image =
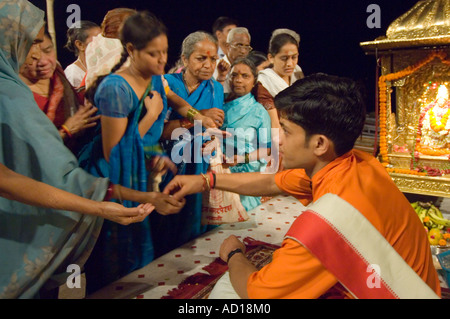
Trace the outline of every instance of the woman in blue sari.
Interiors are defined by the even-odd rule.
[[[40,57],[39,44],[43,41],[44,29],[44,12],[27,1],[21,0],[1,0],[0,6],[0,162],[9,169],[24,176],[88,199],[99,201],[109,198],[118,198],[118,193],[125,199],[133,199],[141,203],[151,202],[152,195],[110,184],[109,179],[95,177],[80,168],[74,155],[65,147],[55,126],[38,107],[31,91],[18,75],[20,66],[24,63],[34,64]],[[32,298],[42,296],[43,290],[52,290],[65,283],[69,274],[66,269],[69,264],[75,264],[82,268],[94,245],[103,221],[101,214],[85,214],[59,209],[50,202],[48,208],[35,207],[3,197],[0,200],[0,298]]]
[[[138,12],[128,18],[121,29],[120,37],[124,49],[120,61],[107,76],[99,77],[85,94],[98,109],[101,116],[97,137],[79,154],[80,165],[96,176],[109,177],[113,183],[117,183],[139,191],[147,191],[151,168],[150,163],[153,157],[163,155],[159,143],[167,110],[167,99],[162,76],[167,59],[168,43],[166,28],[158,19],[148,12]],[[92,292],[112,281],[148,264],[154,257],[154,246],[151,236],[150,222],[148,219],[141,223],[127,227],[111,223],[105,222],[93,253],[86,265],[87,291]],[[165,214],[156,201],[152,203],[158,213]],[[183,108],[176,111],[186,114],[190,107],[186,103]],[[124,206],[131,207],[138,205],[132,201],[125,201]],[[126,60],[131,61],[128,66],[122,67]],[[164,198],[159,192],[159,199]]]
[[[224,119],[224,113],[222,109],[224,99],[223,86],[212,78],[217,59],[217,40],[209,33],[198,31],[187,36],[182,43],[181,57],[184,65],[183,72],[164,75],[171,90],[198,110],[202,114],[214,120],[218,127],[222,126]],[[192,123],[169,109],[167,120],[162,137],[165,141],[165,149],[177,166],[178,170],[177,174],[197,174],[206,173],[209,166],[209,160],[202,155],[202,146],[205,140],[203,136],[197,133],[202,131],[197,124],[194,128]],[[151,216],[156,251],[159,256],[177,247],[207,231],[209,228],[201,225],[201,210],[202,194],[195,194],[186,197],[186,206],[178,215],[166,216]],[[193,140],[188,143],[175,134],[172,139],[172,133],[179,128],[188,129]],[[191,146],[183,148],[188,154],[181,155],[173,150],[181,149],[180,145],[187,145]],[[172,179],[173,175],[169,173],[161,185],[161,189]]]
[[[261,104],[257,102],[252,92],[256,83],[257,75],[257,70],[253,62],[247,58],[243,58],[235,61],[231,67],[230,75],[231,79],[230,85],[232,90],[227,96],[224,106],[225,118],[222,129],[232,133],[232,137],[224,139],[224,148],[223,152],[228,162],[222,166],[229,167],[232,173],[239,172],[264,172],[267,165],[267,160],[270,156],[271,140],[271,120],[269,114]],[[247,211],[251,210],[261,204],[261,197],[241,196],[241,202]]]

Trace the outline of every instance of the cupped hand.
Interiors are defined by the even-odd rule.
[[[101,202],[101,211],[100,216],[111,221],[118,223],[122,225],[127,225],[143,221],[156,207],[151,204],[142,204],[136,207],[130,208],[124,207],[124,206],[114,202]]]

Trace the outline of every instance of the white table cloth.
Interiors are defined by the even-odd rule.
[[[281,195],[273,198],[252,210],[248,212],[249,220],[241,223],[221,225],[186,244],[156,259],[146,266],[133,272],[87,297],[88,298],[117,299],[127,298],[148,299],[158,299],[167,295],[169,291],[177,287],[186,278],[199,272],[208,273],[202,269],[214,261],[219,255],[219,249],[224,239],[231,235],[235,235],[242,239],[246,237],[272,244],[280,245],[287,231],[294,221],[305,208],[299,201],[292,197]]]

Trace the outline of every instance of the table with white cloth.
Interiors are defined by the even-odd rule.
[[[281,245],[284,236],[294,221],[305,208],[298,200],[290,196],[280,195],[269,200],[252,210],[248,212],[249,217],[248,221],[231,224],[225,224],[217,227],[210,231],[156,259],[146,266],[137,270],[90,295],[86,298],[118,299],[125,298],[150,299],[158,299],[167,295],[170,290],[177,288],[182,281],[190,276],[199,272],[205,272],[202,268],[213,262],[219,255],[219,250],[223,240],[231,235],[235,235],[242,239],[248,237],[271,244]]]
[[[156,259],[146,266],[131,273],[88,296],[89,299],[122,299],[126,298],[147,299],[159,299],[168,296],[169,292],[177,288],[186,279],[198,273],[206,273],[204,268],[214,262],[219,256],[219,250],[223,240],[231,235],[235,235],[242,239],[249,237],[255,240],[275,245],[281,245],[283,238],[294,221],[306,208],[296,198],[286,195],[280,195],[269,200],[252,210],[248,212],[249,220],[232,224],[225,224],[217,227],[210,231]],[[440,273],[441,287],[448,288],[444,278]],[[436,269],[442,268],[434,255]]]

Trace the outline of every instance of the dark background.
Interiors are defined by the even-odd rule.
[[[318,72],[350,77],[363,83],[367,91],[367,108],[369,112],[374,111],[375,73],[376,64],[374,55],[368,55],[360,48],[360,42],[371,41],[386,34],[387,27],[397,18],[414,6],[416,0],[282,0],[188,0],[147,0],[143,1],[127,0],[55,0],[54,7],[58,54],[58,59],[64,67],[73,62],[75,58],[72,53],[63,48],[66,40],[67,20],[71,12],[67,13],[67,6],[72,3],[81,6],[81,20],[90,20],[100,25],[107,10],[119,7],[125,7],[151,11],[160,18],[169,29],[169,59],[167,67],[171,67],[179,56],[182,39],[190,33],[199,30],[211,31],[211,26],[216,18],[223,15],[232,17],[238,20],[240,25],[248,28],[252,36],[251,45],[256,50],[266,52],[271,32],[277,28],[289,28],[298,32],[301,37],[299,64],[306,75]],[[372,3],[381,6],[381,28],[369,28],[365,22],[371,13],[366,8]],[[46,7],[45,0],[30,0],[44,11]]]

